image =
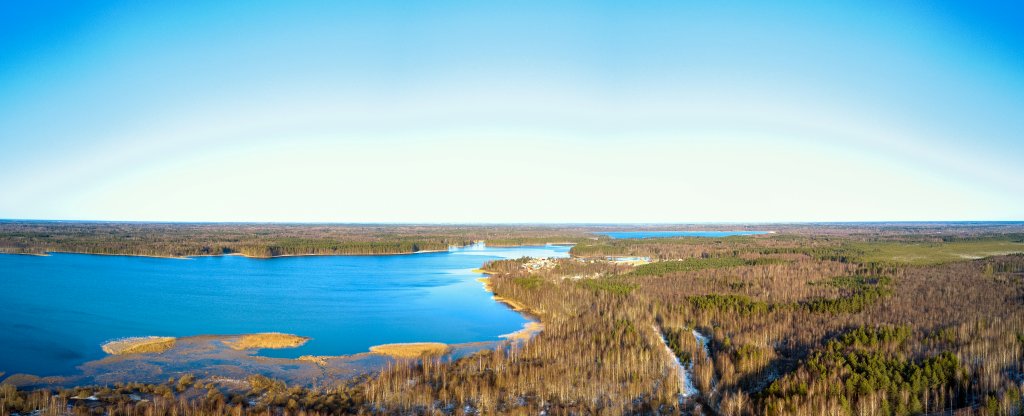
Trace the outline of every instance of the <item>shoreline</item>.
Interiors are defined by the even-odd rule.
[[[0,251],[0,255],[21,255],[43,257],[49,257],[53,254],[69,254],[82,255],[136,257],[166,259],[187,260],[205,257],[239,256],[250,259],[266,260],[275,258],[298,257],[331,256],[392,256],[437,253],[451,252],[451,247],[459,249],[470,247],[486,241],[480,240],[464,246],[451,246],[447,249],[431,250],[421,250],[409,252],[385,253],[372,253],[368,254],[356,253],[322,253],[286,254],[271,256],[253,256],[235,252],[231,253],[186,255],[182,256],[122,253],[98,253],[75,251],[52,250],[41,253],[22,252],[4,252]],[[530,247],[542,247],[550,245],[559,246],[572,246],[577,243],[565,242],[550,242],[542,244],[497,245],[489,246],[499,248]],[[491,272],[479,268],[473,269],[473,273],[495,274]]]
[[[49,251],[45,253],[16,253],[0,252],[0,255],[23,255],[41,257],[49,257],[53,254],[89,255],[100,256],[111,256],[134,257],[164,259],[189,260],[204,257],[216,257],[237,256],[250,259],[263,260],[267,260],[276,258],[295,257],[336,256],[387,256],[408,255],[446,252],[449,250],[421,250],[413,252],[372,254],[347,254],[343,253],[335,254],[318,254],[314,253],[306,254],[291,254],[272,256],[251,256],[240,253],[208,254],[183,256],[132,254],[94,253],[70,251]]]
[[[499,335],[499,338],[504,338],[508,341],[519,341],[524,342],[543,331],[544,325],[539,315],[521,302],[503,297],[494,293],[490,280],[492,275],[496,273],[486,271],[482,269],[474,269],[473,272],[486,275],[486,277],[479,277],[475,280],[481,283],[483,289],[492,295],[491,299],[496,302],[504,305],[524,317],[527,321],[521,329],[507,334]]]
[[[516,331],[506,334],[500,335],[499,338],[503,338],[508,342],[525,342],[530,340],[535,336],[539,335],[544,329],[544,324],[538,320],[530,320],[524,324],[522,328]]]
[[[305,257],[328,256],[387,256],[410,255],[448,252],[450,250],[418,250],[420,251],[395,253],[367,254],[339,253],[337,254],[319,254],[315,253],[305,254],[289,254],[273,256],[251,256],[240,253],[229,253],[223,255],[229,255],[240,256],[252,259],[268,259],[292,257]],[[203,255],[199,256],[189,256],[192,257],[205,257],[224,256],[222,255]]]
[[[346,253],[339,253],[321,254],[317,253],[299,254],[288,254],[272,256],[252,256],[241,253],[205,254],[181,256],[136,254],[124,253],[96,253],[72,251],[64,251],[56,250],[43,253],[26,253],[0,252],[0,255],[24,255],[42,257],[48,257],[54,254],[67,254],[84,255],[137,257],[165,259],[187,260],[204,257],[215,257],[238,256],[250,259],[265,260],[278,258],[297,257],[336,256],[393,256],[438,253],[450,252],[452,250],[449,249],[445,250],[422,250],[410,252],[368,254]],[[535,245],[518,245],[514,246],[492,246],[501,248],[516,247],[542,247]],[[481,271],[477,273],[489,274],[492,273],[480,269],[474,269],[474,272]],[[459,248],[470,247],[471,245],[464,246],[452,246]]]

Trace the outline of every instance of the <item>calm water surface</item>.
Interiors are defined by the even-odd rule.
[[[281,332],[313,337],[306,345],[293,349],[261,351],[261,355],[288,357],[304,355],[339,355],[366,352],[370,346],[384,343],[430,341],[457,343],[492,340],[521,328],[526,321],[521,315],[492,300],[471,270],[492,259],[523,257],[568,257],[568,246],[489,248],[479,246],[446,252],[383,256],[322,256],[252,259],[236,256],[183,259],[57,254],[47,257],[0,254],[0,370],[10,374],[22,372],[41,375],[72,374],[78,364],[104,357],[100,347],[106,340],[131,336],[159,335],[176,336]]]
[[[624,232],[600,232],[596,234],[605,235],[615,239],[632,239],[655,238],[684,237],[709,237],[713,238],[733,236],[757,235],[770,233],[767,231],[626,231]]]

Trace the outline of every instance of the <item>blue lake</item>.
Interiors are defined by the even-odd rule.
[[[734,236],[757,235],[771,233],[767,231],[625,231],[621,232],[598,232],[597,234],[605,235],[615,239],[632,239],[655,238],[686,237],[707,237],[714,238]]]
[[[497,340],[500,335],[520,330],[527,319],[491,298],[471,271],[491,259],[523,257],[568,257],[568,246],[496,248],[477,246],[445,252],[382,256],[320,256],[255,259],[233,256],[181,259],[63,254],[48,256],[0,255],[0,370],[8,375],[21,372],[45,376],[73,373],[78,364],[105,357],[100,345],[111,339],[134,336],[177,336],[285,332],[314,338],[300,348],[260,351],[261,355],[287,357],[306,355],[340,355],[364,352],[374,344],[428,341],[451,343]]]

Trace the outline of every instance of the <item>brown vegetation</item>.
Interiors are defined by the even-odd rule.
[[[247,334],[238,336],[224,341],[224,344],[235,350],[264,349],[269,349],[292,348],[301,346],[311,338],[289,334],[277,333],[260,333],[258,334]]]
[[[175,337],[167,337],[149,336],[147,337],[136,337],[120,339],[108,342],[102,345],[102,350],[109,354],[116,355],[146,353],[160,353],[168,350],[174,346],[176,341]]]
[[[370,351],[377,354],[390,356],[397,358],[413,358],[430,357],[443,355],[447,352],[449,348],[446,344],[433,342],[419,342],[417,343],[407,343],[385,344],[370,347]]]

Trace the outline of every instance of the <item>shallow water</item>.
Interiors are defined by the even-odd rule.
[[[598,232],[597,234],[605,235],[615,239],[633,239],[656,238],[685,237],[705,237],[716,238],[733,236],[757,235],[770,233],[767,231],[626,231],[622,232]]]
[[[263,332],[285,332],[314,338],[300,348],[260,351],[261,355],[280,357],[353,354],[367,351],[370,346],[385,343],[431,341],[450,343],[497,340],[500,335],[520,330],[527,319],[492,299],[476,280],[480,275],[471,271],[491,259],[523,257],[567,257],[568,246],[490,248],[479,246],[445,252],[382,256],[320,256],[255,259],[233,256],[180,259],[62,254],[47,257],[0,254],[0,372],[60,375],[74,372],[77,365],[106,356],[99,347],[106,341],[121,337],[155,335],[178,337],[205,334],[237,334]]]

